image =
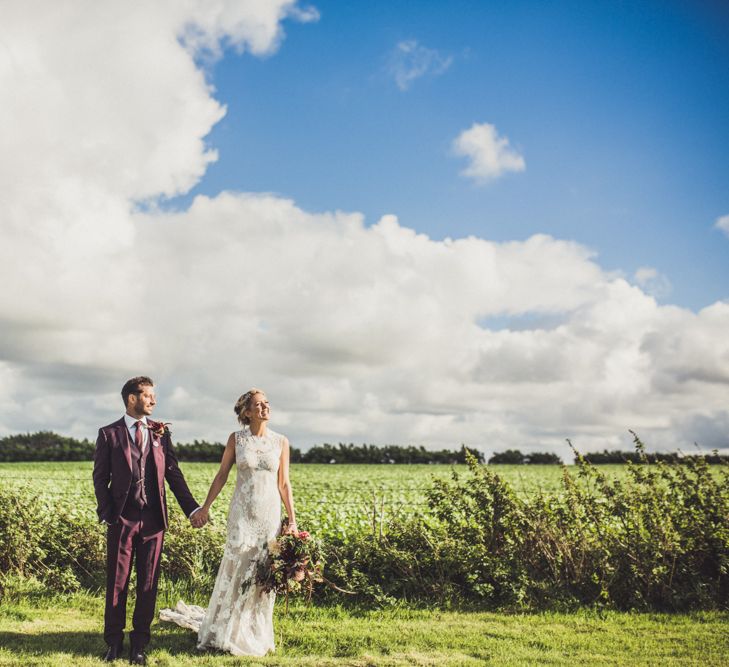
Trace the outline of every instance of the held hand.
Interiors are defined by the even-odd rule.
[[[206,522],[202,510],[197,512],[190,518],[190,522],[193,528],[200,529]]]
[[[204,507],[194,513],[190,518],[190,522],[194,528],[200,528],[204,525],[209,521],[209,511]]]

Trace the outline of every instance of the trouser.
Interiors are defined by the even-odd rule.
[[[136,600],[130,636],[132,646],[142,650],[150,641],[150,624],[154,618],[159,572],[159,567],[165,532],[156,514],[145,510],[137,510],[139,519],[128,518],[132,513],[125,512],[116,524],[107,527],[107,573],[104,639],[108,645],[115,645],[122,642],[126,618],[126,602],[132,565],[136,558],[136,573],[137,577]]]

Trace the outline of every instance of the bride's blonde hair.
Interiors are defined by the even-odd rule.
[[[237,416],[239,422],[243,425],[249,425],[250,421],[248,417],[245,416],[244,412],[250,408],[252,399],[255,394],[260,393],[265,396],[265,392],[263,390],[256,388],[252,388],[239,397],[234,407],[234,411]]]

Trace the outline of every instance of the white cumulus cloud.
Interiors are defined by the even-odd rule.
[[[406,40],[398,43],[390,55],[388,65],[388,69],[396,84],[401,91],[407,91],[416,80],[426,76],[438,76],[444,73],[453,63],[453,57],[441,54],[438,50],[428,48],[420,44],[415,40]]]
[[[725,215],[718,218],[715,223],[716,228],[722,231],[729,236],[729,215]]]
[[[122,311],[131,312],[132,284],[143,279],[131,273],[134,257],[145,237],[130,215],[136,201],[184,193],[198,181],[216,155],[203,139],[226,110],[212,95],[212,89],[194,59],[198,47],[212,52],[222,43],[259,54],[270,53],[280,40],[282,19],[297,10],[294,2],[283,0],[260,3],[182,0],[130,4],[96,0],[56,4],[51,12],[47,2],[6,3],[0,25],[0,89],[7,92],[0,107],[0,125],[13,130],[0,133],[0,194],[3,243],[0,247],[0,263],[4,268],[0,300],[3,324],[11,330],[29,328],[23,346],[38,364],[48,352],[35,342],[39,331],[54,330],[66,339],[68,349],[91,362],[107,346],[126,340],[123,330],[103,340],[95,335],[94,322],[108,319],[104,308],[112,301]]]
[[[455,154],[468,159],[470,164],[460,173],[466,177],[471,179],[476,183],[482,185],[499,177],[508,172],[520,172],[526,170],[526,164],[523,156],[510,146],[509,139],[504,136],[500,136],[494,125],[487,123],[474,123],[470,128],[460,133],[453,143],[452,147]]]

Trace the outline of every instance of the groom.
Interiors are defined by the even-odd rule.
[[[161,554],[165,530],[168,526],[164,479],[166,479],[180,506],[195,528],[205,523],[192,516],[200,507],[193,497],[179,467],[168,430],[164,424],[148,419],[156,404],[153,381],[148,377],[140,376],[126,381],[121,393],[127,411],[121,419],[99,430],[94,457],[93,479],[99,519],[107,525],[107,570],[104,638],[108,647],[104,660],[113,661],[122,655],[126,611],[126,602],[132,563],[136,558],[137,594],[131,634],[130,664],[146,664],[145,648],[150,639],[150,626],[154,616]]]

